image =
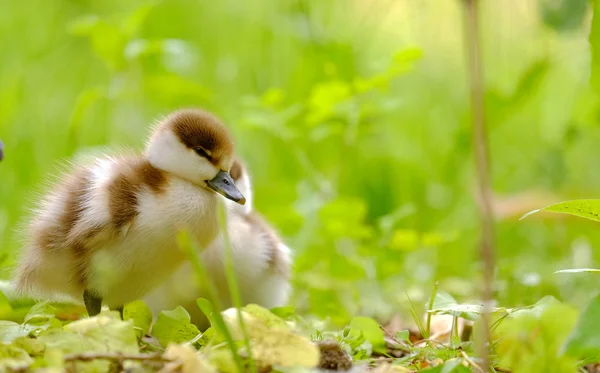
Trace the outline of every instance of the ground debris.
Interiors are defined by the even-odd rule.
[[[589,372],[590,373],[600,373],[600,363],[591,363],[593,364],[588,364],[584,367],[585,371]]]
[[[410,369],[401,366],[389,364],[381,364],[372,370],[373,373],[410,373],[411,371]]]
[[[327,370],[334,370],[338,371],[341,370],[346,371],[352,368],[352,359],[340,346],[336,341],[331,340],[327,340],[318,343],[317,345],[320,351],[320,355],[319,368]]]

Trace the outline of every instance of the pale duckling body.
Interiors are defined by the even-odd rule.
[[[182,110],[169,115],[155,128],[143,155],[96,158],[84,165],[77,166],[40,203],[29,226],[27,244],[14,276],[15,288],[19,293],[37,297],[67,296],[76,300],[83,300],[90,315],[99,313],[102,301],[111,308],[121,308],[126,303],[142,297],[181,265],[185,257],[176,245],[176,236],[181,229],[188,230],[199,246],[207,246],[218,234],[217,209],[217,192],[242,205],[246,201],[235,185],[229,173],[233,160],[234,147],[231,135],[220,121],[208,113],[198,110]]]
[[[284,244],[275,231],[252,207],[252,190],[249,174],[241,162],[235,161],[230,172],[240,191],[247,199],[246,204],[242,206],[225,201],[229,204],[227,226],[236,277],[238,281],[243,304],[253,303],[269,308],[285,305],[288,300],[290,289],[289,279],[291,262],[290,249]],[[144,300],[156,316],[162,310],[170,310],[181,304],[190,314],[193,322],[201,328],[207,327],[207,321],[195,302],[199,298],[209,298],[207,290],[199,287],[191,263],[187,262],[161,285],[152,291]],[[216,287],[221,305],[225,308],[233,307],[227,281],[225,267],[226,256],[223,236],[221,234],[205,249],[199,253],[199,257],[206,270],[208,276]]]

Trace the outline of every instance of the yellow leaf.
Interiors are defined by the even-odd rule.
[[[189,345],[175,344],[169,344],[163,356],[164,358],[175,361],[181,364],[180,372],[185,373],[193,373],[197,372],[210,373],[216,372],[216,369],[205,360],[194,348]]]

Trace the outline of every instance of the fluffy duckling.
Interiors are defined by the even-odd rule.
[[[259,214],[252,210],[252,189],[249,175],[245,166],[237,159],[231,169],[231,175],[239,189],[247,199],[244,206],[229,203],[227,226],[232,252],[234,267],[240,288],[241,297],[244,304],[254,303],[269,308],[281,306],[287,302],[290,291],[289,277],[290,267],[290,250]],[[161,285],[152,291],[144,300],[156,315],[162,310],[172,309],[179,305],[187,309],[196,325],[202,329],[208,327],[206,319],[196,304],[198,298],[208,298],[207,290],[199,287],[191,263],[187,262]],[[211,244],[198,255],[206,269],[208,277],[212,280],[218,292],[220,302],[226,309],[233,306],[228,287],[225,269],[225,250],[223,236],[219,235]]]
[[[171,113],[155,127],[143,155],[98,157],[88,163],[75,166],[73,171],[64,177],[40,203],[29,226],[27,245],[14,275],[15,288],[21,294],[37,297],[67,296],[76,300],[83,300],[90,316],[98,314],[103,302],[111,308],[122,310],[124,304],[142,297],[181,265],[185,255],[177,248],[176,237],[180,229],[186,229],[201,248],[213,241],[218,232],[217,207],[217,193],[243,206],[245,199],[236,186],[229,172],[233,162],[234,147],[231,135],[223,124],[215,117],[201,110],[187,109]]]

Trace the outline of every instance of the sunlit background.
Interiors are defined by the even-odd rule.
[[[341,323],[358,314],[373,316],[383,321],[409,310],[408,296],[418,305],[426,300],[435,281],[461,301],[478,299],[481,289],[481,267],[478,258],[479,229],[471,139],[468,82],[460,2],[455,0],[203,1],[181,0],[145,1],[35,0],[17,2],[0,0],[0,138],[5,144],[5,158],[0,164],[0,276],[7,278],[19,249],[19,224],[26,223],[33,198],[61,162],[85,152],[97,152],[106,147],[142,148],[151,123],[177,107],[198,106],[215,112],[227,122],[236,136],[237,149],[250,166],[256,193],[256,206],[284,236],[295,256],[293,305],[301,312]],[[519,222],[524,212],[566,199],[597,197],[600,186],[600,101],[589,85],[589,17],[586,0],[562,1],[482,1],[482,39],[486,77],[486,101],[497,224],[497,265],[495,297],[504,307],[529,304],[548,294],[578,304],[595,285],[579,276],[553,275],[555,269],[598,266],[597,244],[600,232],[592,222],[553,216],[535,216]]]

